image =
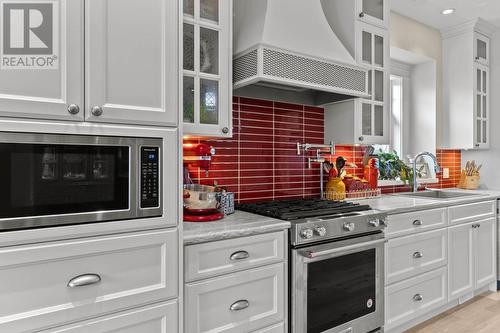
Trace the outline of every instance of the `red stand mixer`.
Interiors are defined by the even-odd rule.
[[[184,222],[207,222],[219,220],[224,217],[224,213],[219,211],[219,202],[217,199],[217,194],[214,187],[194,184],[189,174],[188,166],[198,168],[205,171],[207,177],[212,159],[215,154],[215,149],[204,143],[195,144],[187,143],[183,145],[184,158],[183,156],[184,168]]]

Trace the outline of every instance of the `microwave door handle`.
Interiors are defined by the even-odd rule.
[[[306,250],[298,251],[300,255],[309,259],[312,259],[320,257],[334,254],[342,252],[364,248],[373,247],[379,244],[387,242],[383,238],[381,239],[365,242],[359,244],[347,245],[342,247],[338,247],[330,249],[322,250],[315,251],[314,248]]]

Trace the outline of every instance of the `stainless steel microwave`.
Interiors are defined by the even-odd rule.
[[[0,231],[15,230],[33,228],[152,217],[162,215],[161,157],[162,151],[162,139],[150,138],[74,135],[64,135],[0,132]]]

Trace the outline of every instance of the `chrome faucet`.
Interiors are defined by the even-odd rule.
[[[437,161],[437,159],[435,155],[429,152],[421,152],[416,155],[413,160],[412,166],[413,168],[412,173],[413,171],[413,192],[417,192],[418,191],[417,172],[417,160],[421,157],[426,155],[432,158],[434,165],[435,173],[440,172],[441,169]]]

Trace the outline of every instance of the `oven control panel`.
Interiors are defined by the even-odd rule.
[[[140,186],[140,194],[141,198],[140,203],[140,208],[150,208],[159,207],[159,202],[160,198],[159,193],[160,189],[159,182],[159,147],[147,147],[145,146],[140,148],[140,175],[141,179]]]

